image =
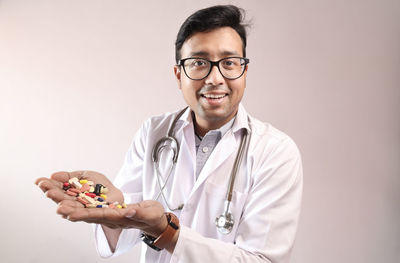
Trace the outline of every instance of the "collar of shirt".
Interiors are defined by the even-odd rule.
[[[214,146],[218,143],[220,139],[224,136],[229,129],[232,128],[236,115],[235,117],[231,119],[228,123],[225,124],[221,127],[219,129],[213,130],[208,131],[204,137],[196,136],[195,134],[195,137],[196,153],[198,148],[201,143],[202,139],[206,137],[206,136],[211,137],[214,139],[215,145],[212,146]]]

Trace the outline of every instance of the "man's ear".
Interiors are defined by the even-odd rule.
[[[176,78],[178,85],[179,89],[181,89],[181,70],[180,66],[175,65],[174,68],[174,74]]]
[[[242,74],[246,77],[248,69],[248,63],[245,67],[244,74]]]

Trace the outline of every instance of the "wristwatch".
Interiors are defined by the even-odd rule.
[[[148,246],[157,251],[159,251],[163,249],[170,243],[179,227],[179,219],[172,213],[168,212],[164,214],[166,215],[168,224],[167,227],[161,235],[156,238],[152,236],[142,233],[141,236],[142,241],[148,245]]]

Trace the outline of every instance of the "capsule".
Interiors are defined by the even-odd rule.
[[[90,186],[86,183],[87,184],[83,184],[82,188],[80,190],[83,192],[88,192],[90,190]]]
[[[96,194],[92,193],[85,192],[87,193],[84,194],[92,198],[96,197]]]

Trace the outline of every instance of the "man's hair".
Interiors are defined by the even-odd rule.
[[[207,32],[222,27],[231,27],[238,33],[242,40],[243,56],[246,57],[246,28],[248,25],[243,23],[245,11],[242,9],[232,5],[218,5],[199,10],[188,17],[184,22],[179,30],[175,44],[175,54],[176,64],[181,58],[180,51],[185,41],[195,33],[200,32]]]

